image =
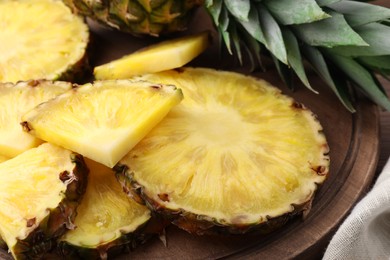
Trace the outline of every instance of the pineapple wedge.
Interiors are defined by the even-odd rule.
[[[75,210],[85,189],[88,171],[81,156],[69,151],[45,142],[37,148],[33,148],[20,155],[0,164],[0,234],[15,259],[35,259],[42,258],[46,252],[52,249],[55,239],[62,235],[66,229],[74,228],[73,221],[76,214]]]
[[[163,119],[170,110],[182,100],[182,92],[174,86],[151,83],[143,81],[117,80],[107,81],[98,81],[93,84],[87,84],[79,86],[44,103],[27,113],[22,118],[24,129],[30,133],[41,139],[74,151],[84,156],[111,168],[157,124]]]
[[[41,103],[50,99],[72,88],[72,84],[70,83],[60,81],[56,82],[41,80],[33,80],[26,82],[19,82],[15,84],[11,83],[0,83],[0,107],[2,108],[0,111],[0,155],[7,158],[11,158],[29,149],[37,146],[43,142],[41,140],[28,133],[24,132],[20,124],[22,115]]]
[[[0,23],[1,27],[0,34],[0,81],[5,82],[16,82],[21,80],[40,79],[47,79],[51,80],[64,79],[71,79],[80,71],[87,62],[85,53],[89,40],[89,31],[87,26],[81,18],[73,14],[69,8],[61,1],[53,0],[0,0]]]
[[[139,75],[147,73],[152,73],[181,67],[191,61],[205,50],[210,44],[209,32],[202,32],[197,34],[182,37],[164,41],[154,45],[147,47],[121,58],[94,68],[94,74],[95,78],[100,80],[105,79],[125,79],[135,75]]]
[[[308,212],[317,187],[326,180],[329,168],[328,146],[320,124],[312,112],[264,81],[236,73],[197,68],[185,68],[177,70],[145,75],[136,79],[175,84],[183,90],[185,99],[168,114],[166,118],[141,141],[120,161],[114,169],[123,176],[122,185],[140,196],[150,208],[169,217],[173,223],[190,232],[199,234],[228,231],[232,233],[242,233],[256,227],[264,232],[271,227],[276,228],[293,215]]]
[[[76,229],[68,231],[60,240],[59,247],[61,254],[67,257],[82,257],[90,259],[107,259],[109,252],[116,248],[127,246],[132,247],[144,242],[147,238],[141,231],[151,218],[151,211],[146,207],[139,204],[128,197],[119,184],[112,169],[91,160],[86,159],[86,163],[90,171],[89,173],[87,189],[77,210],[78,214],[75,220]]]

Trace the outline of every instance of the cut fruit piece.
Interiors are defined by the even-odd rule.
[[[125,79],[135,75],[158,72],[181,67],[191,61],[206,49],[210,43],[209,32],[203,32],[197,34],[169,40],[147,47],[136,52],[105,64],[98,66],[94,68],[94,74],[96,79]]]
[[[85,160],[90,171],[88,179],[88,184],[86,192],[78,209],[78,214],[75,220],[76,229],[67,232],[60,240],[59,246],[61,253],[67,257],[80,257],[84,259],[107,259],[109,251],[118,248],[126,246],[133,247],[146,241],[148,237],[141,232],[151,218],[151,211],[145,206],[141,205],[128,197],[119,184],[112,169],[91,160]]]
[[[111,81],[99,81],[92,84],[86,84],[75,88],[51,100],[40,105],[26,114],[22,117],[24,129],[41,139],[63,147],[79,153],[95,161],[103,164],[111,168],[157,124],[163,119],[170,110],[182,100],[182,92],[174,86],[158,84],[143,81],[115,80]]]
[[[42,259],[43,255],[52,248],[54,240],[63,234],[65,230],[73,228],[73,221],[76,214],[75,210],[82,195],[85,191],[88,171],[81,156],[72,152],[50,144],[45,143],[36,148],[33,148],[18,156],[0,164],[0,199],[1,203],[0,212],[0,234],[15,259]]]
[[[72,88],[72,84],[70,83],[60,81],[56,82],[41,80],[33,80],[33,81],[13,83],[0,83],[0,137],[0,155],[11,158],[29,149],[37,146],[43,142],[41,140],[28,133],[23,130],[20,124],[22,115],[32,109],[39,104],[52,98]]]
[[[16,82],[21,80],[40,79],[48,79],[52,80],[61,79],[72,79],[74,75],[80,71],[87,61],[85,55],[89,37],[88,27],[81,18],[71,13],[71,11],[62,1],[50,0],[2,0],[0,3],[0,22],[1,26],[0,35],[0,81],[5,82]]]
[[[168,114],[166,118],[129,152],[117,165],[114,170],[123,175],[126,182],[122,182],[125,187],[140,195],[150,208],[167,216],[178,226],[192,233],[202,234],[215,231],[241,233],[255,227],[265,232],[282,224],[293,215],[308,212],[316,189],[326,179],[329,168],[328,145],[321,126],[312,112],[291,98],[281,94],[278,89],[261,80],[236,73],[206,69],[183,68],[183,69],[142,76],[137,78],[157,82],[177,84],[183,91],[185,99]]]

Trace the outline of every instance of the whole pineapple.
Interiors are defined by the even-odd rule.
[[[79,13],[90,17],[111,27],[137,35],[148,35],[157,36],[174,32],[185,30],[195,8],[203,4],[204,0],[137,0],[111,1],[89,0],[64,0],[65,3]]]
[[[185,28],[183,21],[188,19],[194,7],[203,4],[230,53],[235,55],[242,63],[246,63],[245,54],[249,57],[249,63],[258,66],[265,55],[272,58],[283,80],[292,88],[294,82],[293,77],[297,76],[303,84],[315,92],[306,75],[307,68],[303,65],[306,61],[335,93],[337,97],[349,111],[355,112],[351,90],[353,86],[383,108],[390,110],[390,102],[377,78],[378,73],[386,76],[390,74],[390,34],[389,20],[390,16],[390,9],[361,1],[345,0],[304,0],[300,1],[282,0],[204,0],[171,1],[167,0],[105,1],[65,0],[66,3],[82,14],[89,16],[118,29],[136,34],[144,34],[159,35]]]

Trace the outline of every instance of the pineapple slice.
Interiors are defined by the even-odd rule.
[[[0,164],[0,234],[15,259],[35,259],[40,258],[51,249],[54,240],[68,228],[73,228],[73,220],[75,216],[75,210],[81,196],[85,190],[87,175],[87,170],[81,156],[69,151],[45,142],[37,148],[33,148],[20,155]]]
[[[135,75],[139,75],[147,73],[152,73],[181,67],[191,61],[206,49],[210,44],[208,31],[196,34],[182,37],[171,40],[167,40],[151,46],[142,49],[136,52],[113,61],[106,64],[101,65],[94,68],[94,75],[96,79],[125,79]]]
[[[226,230],[233,233],[242,233],[256,226],[264,231],[269,227],[278,226],[292,215],[308,211],[318,185],[325,181],[329,168],[328,145],[319,123],[314,115],[307,109],[264,81],[232,72],[225,72],[199,68],[186,68],[178,70],[145,75],[136,79],[175,84],[183,90],[185,99],[168,114],[166,118],[129,152],[114,169],[126,179],[121,184],[141,196],[152,209],[171,217],[174,224],[192,233],[203,234],[203,233]]]
[[[0,111],[0,155],[5,157],[11,158],[29,149],[37,146],[43,142],[34,136],[23,131],[22,127],[20,125],[22,115],[33,108],[37,105],[54,97],[72,88],[72,84],[65,82],[55,82],[40,80],[33,80],[33,81],[13,83],[0,83],[0,107],[2,108]]]
[[[112,169],[91,160],[86,159],[86,163],[90,171],[88,179],[88,184],[86,192],[77,210],[78,214],[75,220],[76,229],[68,231],[60,240],[59,248],[61,253],[68,257],[84,256],[84,258],[93,259],[107,259],[108,250],[112,251],[113,247],[121,247],[126,245],[134,246],[147,240],[143,233],[139,233],[140,231],[151,218],[151,214],[148,208],[127,197],[126,193],[122,189],[116,178]]]
[[[93,84],[86,84],[75,88],[51,100],[40,105],[26,114],[22,117],[24,129],[41,139],[74,151],[84,156],[111,168],[140,140],[159,122],[164,118],[171,108],[180,102],[183,96],[181,91],[174,86],[151,83],[143,81],[138,82],[126,80],[98,81]]]
[[[52,80],[60,78],[67,79],[78,72],[84,64],[86,50],[89,39],[89,33],[88,28],[81,18],[71,13],[71,11],[62,1],[52,0],[2,0],[0,3],[0,23],[1,27],[0,34],[0,81],[5,82],[16,82],[20,80],[41,79],[43,78]]]

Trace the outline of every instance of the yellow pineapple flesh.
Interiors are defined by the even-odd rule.
[[[88,28],[81,18],[71,13],[70,9],[61,1],[51,0],[2,0],[0,3],[0,23],[1,27],[0,34],[0,81],[5,82],[16,82],[20,80],[41,79],[57,79],[76,68],[79,62],[83,60],[89,39],[89,35]]]
[[[149,46],[124,57],[96,67],[94,69],[94,75],[96,79],[125,79],[135,75],[139,75],[147,73],[152,73],[181,67],[191,61],[205,50],[210,45],[209,32],[202,32],[200,33],[170,40],[163,41],[157,44]]]
[[[41,139],[77,152],[84,156],[112,168],[121,158],[157,124],[161,121],[172,108],[180,102],[183,96],[181,91],[174,86],[151,83],[143,81],[117,80],[108,80],[82,85],[62,94],[51,100],[40,105],[24,115],[22,119],[25,130]]]
[[[75,220],[76,229],[68,231],[60,240],[60,248],[68,248],[62,252],[80,251],[83,255],[90,249],[90,254],[98,254],[101,258],[106,258],[108,250],[116,246],[120,246],[128,244],[137,240],[137,235],[133,235],[150,220],[151,214],[149,209],[143,205],[141,205],[128,197],[119,184],[112,169],[94,161],[86,159],[86,163],[89,169],[88,185],[82,200],[78,208],[78,214]]]
[[[282,95],[278,89],[261,80],[230,72],[224,72],[207,69],[182,68],[178,70],[146,75],[136,78],[150,81],[174,84],[182,89],[185,99],[169,113],[165,119],[140,142],[118,163],[116,170],[126,176],[143,199],[147,200],[153,209],[169,215],[174,218],[175,223],[191,232],[203,234],[202,225],[189,225],[188,221],[200,222],[205,221],[214,226],[224,227],[234,232],[239,232],[281,216],[300,212],[309,207],[318,185],[325,181],[329,168],[328,146],[320,125],[313,113],[289,97]]]
[[[48,143],[44,143],[0,164],[0,236],[6,243],[13,256],[18,259],[34,259],[34,257],[41,257],[52,248],[53,240],[62,234],[66,228],[73,228],[73,221],[78,200],[84,192],[87,175],[87,171],[83,164],[82,158],[70,151]]]
[[[13,83],[0,83],[0,155],[11,158],[29,149],[37,146],[43,142],[41,140],[23,130],[20,124],[22,115],[32,109],[39,104],[52,98],[72,88],[72,84],[70,83],[58,81],[56,82],[41,80],[33,80],[33,81]]]

